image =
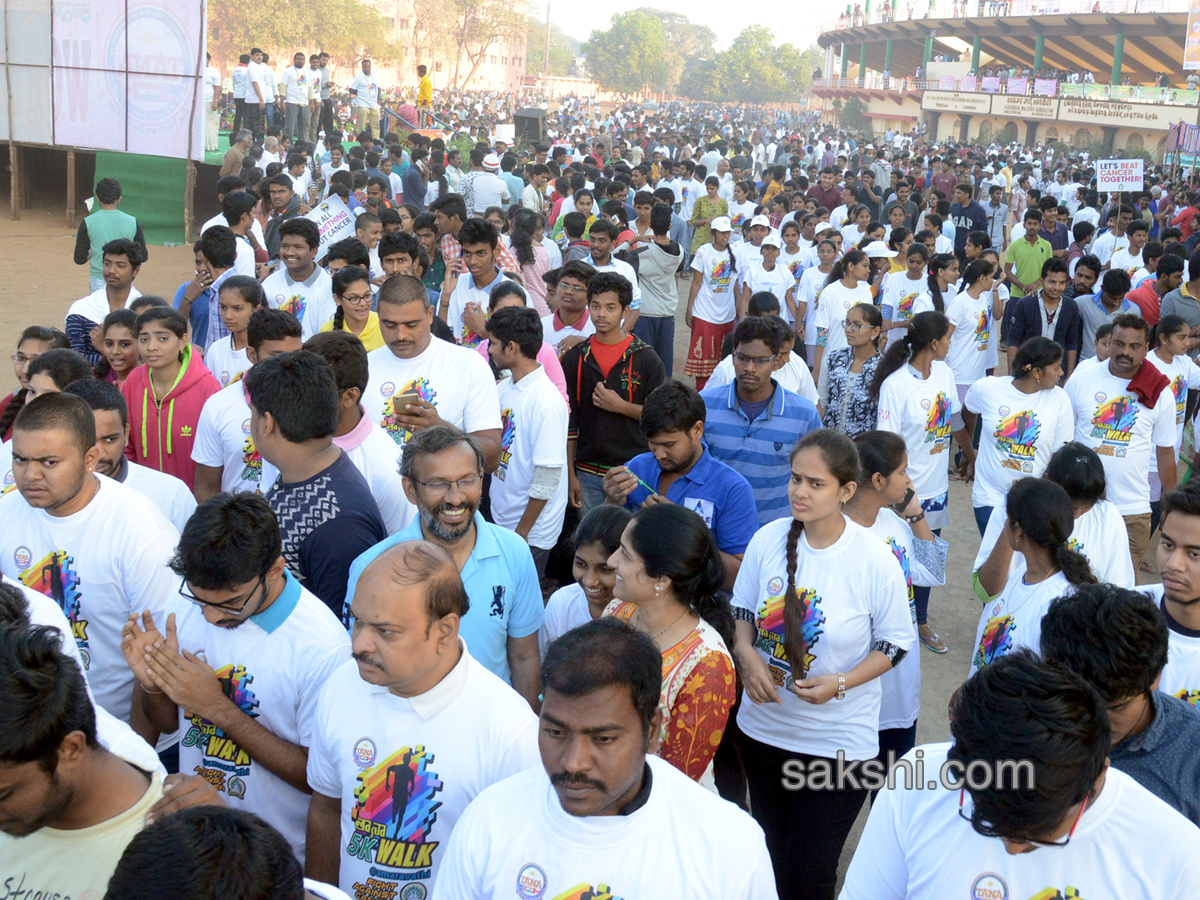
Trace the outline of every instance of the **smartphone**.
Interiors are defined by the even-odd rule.
[[[406,404],[418,405],[421,398],[418,392],[412,391],[394,395],[392,399],[394,415],[408,415],[409,413],[405,408]]]
[[[910,488],[901,502],[896,504],[892,507],[897,513],[901,514],[905,511],[915,495],[915,491],[911,488]]]

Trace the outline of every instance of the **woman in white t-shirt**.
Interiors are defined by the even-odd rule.
[[[848,215],[848,224],[839,229],[842,234],[845,247],[856,247],[867,235],[867,227],[871,220],[869,209],[864,205],[859,204],[852,207]]]
[[[953,432],[952,423],[960,408],[952,371],[943,361],[948,347],[949,322],[941,312],[923,312],[913,317],[908,333],[887,351],[875,374],[871,392],[878,400],[878,428],[898,434],[905,440],[910,460],[910,472],[918,498],[935,534],[949,524],[948,487],[948,457],[952,433],[964,452],[959,471],[969,478],[974,462],[974,450],[965,428]],[[945,653],[947,647],[928,622],[929,588],[914,588],[920,639],[932,652]]]
[[[1200,387],[1200,369],[1187,354],[1189,335],[1189,325],[1181,316],[1170,314],[1161,318],[1157,327],[1157,347],[1145,357],[1168,379],[1175,399],[1176,421],[1176,434],[1175,449],[1177,457],[1183,440],[1186,421],[1187,392]],[[1161,513],[1161,500],[1162,488],[1155,455],[1151,455],[1149,474],[1150,498],[1152,515],[1151,524],[1151,535],[1158,526]],[[1153,572],[1144,562],[1141,569],[1146,572]]]
[[[925,269],[929,259],[928,249],[922,243],[909,243],[906,253],[906,268],[904,272],[897,272],[885,277],[880,308],[883,319],[883,329],[887,337],[887,349],[903,337],[913,317],[918,313],[935,309]]]
[[[737,182],[733,188],[733,201],[729,206],[728,212],[731,222],[731,244],[735,246],[744,241],[743,226],[752,219],[757,208],[756,203],[749,199],[750,193],[750,185],[745,182]]]
[[[765,832],[781,900],[833,898],[840,852],[867,792],[831,779],[826,790],[795,777],[836,765],[834,759],[867,760],[877,756],[881,677],[915,649],[904,576],[887,545],[843,514],[843,505],[853,497],[860,477],[858,452],[849,437],[825,428],[803,437],[792,451],[788,493],[791,515],[762,526],[748,544],[733,590],[736,637],[735,653],[743,679],[744,695],[738,714],[739,740],[753,814]]]
[[[959,278],[960,263],[952,254],[933,254],[930,259],[928,265],[927,285],[936,311],[944,313],[957,293],[955,285]]]
[[[541,654],[544,659],[548,645],[567,632],[600,617],[613,598],[613,591],[616,581],[616,572],[608,560],[618,548],[622,534],[633,513],[621,506],[602,504],[591,509],[581,518],[572,538],[573,553],[572,572],[575,582],[555,591],[547,602],[543,624],[538,635]]]
[[[834,264],[821,291],[814,323],[817,333],[817,347],[813,370],[819,373],[824,355],[847,345],[844,324],[848,310],[858,303],[874,303],[869,280],[871,263],[865,252],[854,247]]]
[[[946,306],[946,316],[951,325],[950,344],[946,360],[955,376],[960,404],[971,386],[986,375],[987,353],[994,321],[990,291],[994,282],[994,265],[986,260],[976,259],[967,266],[962,278],[963,290],[953,296]],[[975,415],[963,411],[962,416],[968,432],[974,433]],[[938,280],[950,269],[945,266]]]
[[[795,299],[805,303],[803,327],[797,317],[797,331],[804,340],[806,349],[806,359],[811,367],[816,359],[817,333],[815,323],[815,317],[823,287],[835,264],[838,252],[836,244],[832,240],[826,239],[820,241],[815,249],[817,264],[802,271]]]
[[[904,441],[894,433],[875,430],[863,433],[855,439],[861,462],[862,482],[844,510],[851,519],[883,540],[896,558],[906,579],[914,643],[916,636],[916,615],[912,589],[913,584],[929,587],[945,585],[945,567],[948,544],[932,532],[916,498],[908,472],[908,457]],[[918,653],[912,652],[880,679],[882,692],[879,732],[879,759],[887,764],[887,751],[893,751],[897,760],[914,747],[920,699],[920,661]],[[901,515],[894,508],[908,501]]]
[[[1006,521],[1002,536],[977,574],[979,587],[990,599],[985,603],[975,639],[968,675],[1021,647],[1039,653],[1041,619],[1052,601],[1071,592],[1075,585],[1097,582],[1087,559],[1069,546],[1075,519],[1071,501],[1065,490],[1048,479],[1022,478],[1012,484],[1005,501]],[[1009,563],[1014,552],[1023,554],[1026,566],[1023,572],[1009,575]]]

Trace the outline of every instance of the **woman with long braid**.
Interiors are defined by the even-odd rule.
[[[877,755],[882,676],[915,647],[904,574],[885,543],[843,514],[843,505],[853,496],[861,477],[858,452],[847,435],[824,428],[804,436],[792,451],[788,493],[791,515],[762,527],[749,542],[734,588],[735,654],[746,691],[737,718],[753,814],[765,831],[781,900],[833,900],[839,855],[868,791],[821,780],[823,770],[833,774],[840,750],[846,760],[871,760]]]

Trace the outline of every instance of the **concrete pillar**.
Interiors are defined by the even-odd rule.
[[[1102,131],[1103,135],[1102,142],[1103,150],[1106,155],[1111,157],[1114,152],[1115,146],[1115,141],[1118,130],[1118,126],[1102,126]]]
[[[859,69],[859,86],[864,88],[866,79],[867,59],[868,48],[865,42],[860,46]]]
[[[1036,37],[1033,70],[1035,75],[1042,66],[1045,40],[1044,35],[1039,33]]]
[[[959,113],[959,136],[958,140],[964,142],[968,141],[969,126],[971,118],[971,114]]]
[[[1123,62],[1124,34],[1119,32],[1116,36],[1114,48],[1114,53],[1110,84],[1117,85],[1121,83],[1121,77]]]
[[[841,48],[841,58],[840,77],[843,79],[847,78],[848,72],[849,60],[845,43],[842,43]]]
[[[1031,148],[1034,146],[1037,140],[1037,135],[1041,122],[1038,120],[1028,120],[1025,122],[1026,126],[1025,146]]]
[[[973,37],[972,44],[971,69],[978,75],[980,64],[981,42],[981,36],[977,34]]]

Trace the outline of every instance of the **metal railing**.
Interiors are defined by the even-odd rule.
[[[1119,85],[1071,83],[1053,79],[1009,78],[1005,83],[994,77],[983,78],[979,77],[945,78],[921,80],[909,77],[884,78],[880,73],[868,72],[865,81],[855,77],[820,79],[813,80],[813,89],[866,90],[890,90],[902,93],[930,90],[954,91],[962,93],[999,94],[1069,98],[1190,106],[1200,105],[1200,91],[1174,85],[1166,88],[1147,85]]]
[[[1010,16],[1165,13],[1189,11],[1189,0],[915,0],[897,0],[897,2],[875,3],[866,11],[860,3],[836,18],[828,20],[819,27],[822,33],[898,21],[955,18],[992,18]]]

